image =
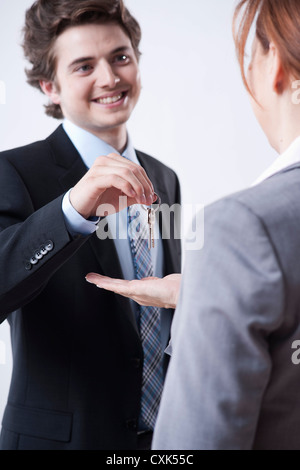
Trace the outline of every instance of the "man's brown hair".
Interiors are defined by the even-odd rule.
[[[141,30],[138,23],[125,6],[123,0],[37,0],[26,13],[23,46],[25,56],[32,65],[31,69],[26,69],[27,80],[30,85],[41,90],[40,85],[40,80],[49,81],[54,81],[56,73],[56,58],[54,52],[54,48],[55,42],[59,35],[69,27],[87,24],[94,24],[115,23],[119,24],[130,39],[137,58],[141,57],[140,56],[139,46],[141,38]],[[51,103],[45,107],[48,115],[58,119],[63,118],[61,107],[59,105]]]

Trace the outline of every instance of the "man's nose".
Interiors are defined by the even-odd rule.
[[[99,64],[98,68],[97,69],[97,78],[96,83],[99,87],[104,88],[114,88],[120,81],[119,77],[116,75],[114,70],[110,63],[106,60],[102,60]]]

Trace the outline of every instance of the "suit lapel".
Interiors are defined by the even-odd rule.
[[[54,163],[61,168],[58,179],[63,191],[67,191],[72,187],[83,177],[87,170],[87,169],[79,154],[64,130],[62,126],[59,126],[55,132],[48,137],[47,141],[51,146]]]
[[[164,187],[161,182],[161,176],[159,173],[159,169],[155,163],[155,159],[139,151],[136,151],[138,159],[141,165],[145,170],[154,187],[155,192],[160,196],[162,203],[168,203],[168,197],[167,188]]]

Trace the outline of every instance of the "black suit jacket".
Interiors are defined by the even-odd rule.
[[[1,153],[0,161],[0,321],[7,319],[11,327],[13,358],[13,371],[7,406],[3,418],[0,449],[135,449],[137,424],[140,408],[143,353],[134,316],[129,300],[90,285],[84,280],[87,272],[97,272],[118,278],[123,276],[113,240],[108,239],[100,241],[95,234],[87,237],[71,237],[66,228],[61,206],[63,196],[86,172],[85,165],[61,126],[47,140]],[[178,180],[174,172],[150,156],[137,152],[138,157],[164,204],[180,203],[180,190]],[[180,240],[163,240],[164,252],[164,275],[180,271]],[[39,259],[33,266],[29,260],[36,254]]]

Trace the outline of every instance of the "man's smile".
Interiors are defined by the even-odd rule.
[[[107,94],[92,100],[94,102],[103,105],[109,105],[118,103],[120,104],[123,99],[127,96],[128,92],[129,91],[124,91],[122,92],[118,91],[118,92]]]

